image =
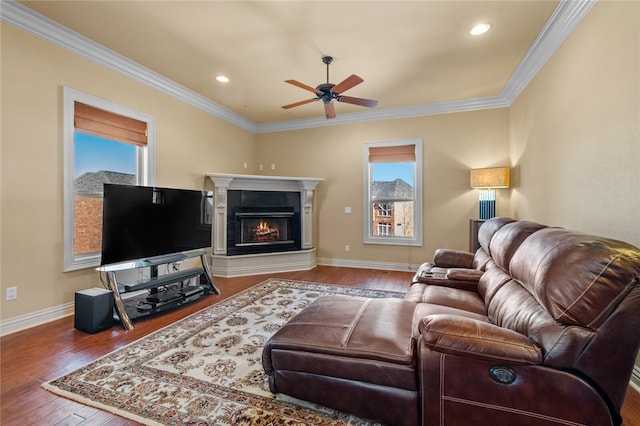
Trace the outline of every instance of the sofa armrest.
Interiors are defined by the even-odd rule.
[[[438,267],[447,268],[462,268],[473,269],[474,254],[473,253],[456,250],[446,249],[437,249],[434,256],[433,264]]]
[[[515,365],[536,365],[542,362],[543,356],[541,348],[528,338],[512,330],[499,327],[493,324],[465,317],[447,314],[434,314],[423,317],[418,324],[422,342],[430,349],[438,352],[496,362],[503,362]]]
[[[482,276],[484,272],[480,270],[475,269],[459,268],[447,268],[446,278],[450,280],[467,281],[473,281],[478,282]]]

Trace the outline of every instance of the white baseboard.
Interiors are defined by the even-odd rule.
[[[384,270],[403,271],[415,272],[420,265],[414,264],[401,263],[387,262],[371,261],[357,260],[339,259],[321,258],[319,256],[316,260],[318,265],[344,267]]]
[[[74,314],[74,302],[70,302],[65,304],[35,312],[26,314],[0,321],[0,336],[2,336],[50,322]]]
[[[633,387],[636,391],[640,393],[640,366],[635,364],[632,374],[630,382],[631,387]]]
[[[56,320],[74,314],[74,302],[69,303],[0,321],[0,336],[2,336],[23,330]],[[340,259],[316,258],[317,263],[322,265],[384,270],[409,271],[416,271],[419,265],[413,265],[400,263],[382,262],[359,261]],[[268,270],[267,273],[272,273],[281,272],[285,270],[306,270],[313,266],[306,263],[302,266],[288,264],[286,269],[280,269]],[[244,274],[235,274],[231,276],[248,275],[259,272],[247,270]]]

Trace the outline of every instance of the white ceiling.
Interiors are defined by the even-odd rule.
[[[451,101],[460,101],[499,96],[531,48],[544,49],[534,43],[541,32],[559,24],[550,20],[559,1],[474,0],[464,1],[52,1],[19,1],[25,6],[157,73],[258,125],[293,120],[325,118],[321,101],[286,110],[280,106],[314,97],[312,93],[285,83],[289,78],[314,87],[326,81],[326,67],[320,58],[326,54],[335,57],[330,69],[330,82],[337,84],[351,74],[358,74],[365,81],[343,94],[378,100],[377,114],[403,107],[417,107]],[[338,117],[373,110],[339,102],[336,106]],[[493,28],[481,37],[470,37],[469,29],[478,22],[489,22]],[[226,85],[214,81],[217,74],[225,74],[232,80]]]

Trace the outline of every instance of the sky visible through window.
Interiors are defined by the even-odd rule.
[[[74,133],[75,178],[85,173],[103,170],[132,174],[136,174],[136,147],[130,144],[118,142],[78,132]],[[392,181],[399,178],[414,187],[414,163],[410,162],[402,163],[371,163],[373,181]]]
[[[410,162],[403,163],[371,163],[373,181],[393,181],[398,178],[401,179],[410,185],[414,187],[414,163]]]
[[[78,132],[74,132],[74,149],[75,171],[74,177],[80,176],[88,172],[96,172],[101,170],[132,174],[136,174],[136,146]]]

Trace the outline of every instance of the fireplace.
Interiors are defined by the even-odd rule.
[[[212,269],[214,275],[227,277],[257,274],[312,269],[316,264],[313,237],[313,204],[315,187],[325,179],[319,178],[291,177],[211,173],[206,175],[215,185],[212,244],[213,246]]]
[[[240,232],[236,233],[239,237],[234,246],[238,247],[277,246],[290,245],[294,243],[291,230],[294,213],[292,212],[236,212],[236,222]]]
[[[247,254],[301,250],[300,201],[300,196],[299,192],[283,191],[268,191],[228,190],[227,195],[227,256]]]

